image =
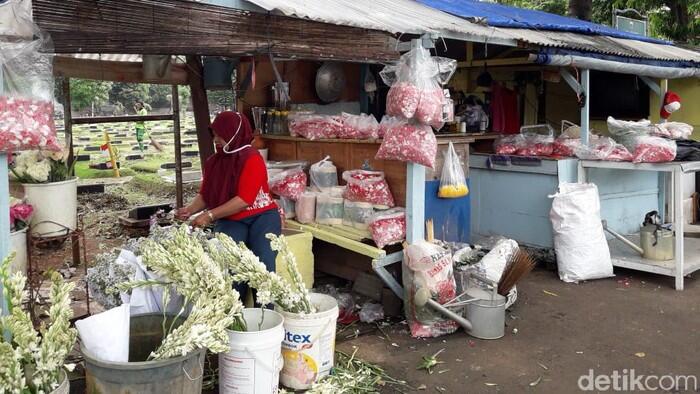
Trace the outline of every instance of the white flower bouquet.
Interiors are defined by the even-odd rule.
[[[187,225],[171,228],[166,236],[143,240],[139,247],[144,262],[151,271],[166,279],[159,281],[147,280],[126,282],[118,287],[122,290],[126,290],[141,286],[162,286],[168,290],[173,289],[185,298],[184,305],[173,322],[177,321],[190,305],[191,311],[181,326],[173,329],[173,324],[163,330],[166,334],[160,346],[150,354],[150,359],[165,359],[185,355],[196,349],[206,348],[215,353],[219,353],[228,350],[229,340],[226,330],[229,326],[242,328],[246,326],[242,316],[243,307],[238,294],[233,288],[233,280],[226,267],[213,260],[205,250],[206,244],[202,242],[197,233],[193,233]],[[170,291],[163,291],[164,298],[170,297]],[[169,300],[163,300],[163,305],[167,305]]]
[[[3,287],[3,295],[7,301],[9,314],[0,318],[0,332],[8,333],[12,339],[8,342],[6,336],[0,336],[0,393],[24,394],[29,393],[43,394],[51,392],[59,386],[59,381],[66,358],[74,346],[77,336],[77,331],[69,326],[73,313],[70,304],[70,292],[74,288],[73,284],[64,282],[60,274],[53,272],[50,277],[52,283],[49,297],[51,304],[48,314],[50,325],[43,325],[38,333],[34,328],[28,312],[22,309],[22,302],[27,296],[25,289],[26,277],[21,273],[9,274],[9,267],[15,253],[6,257],[0,265],[0,277]]]
[[[15,177],[22,183],[44,183],[61,182],[71,178],[75,161],[69,166],[67,162],[69,154],[68,150],[52,151],[44,151],[34,150],[32,151],[23,151],[14,161],[14,165],[9,168]]]
[[[290,251],[284,236],[278,236],[271,234],[266,235],[271,242],[271,247],[285,260],[291,282],[273,272],[269,272],[266,267],[253,252],[248,249],[244,243],[237,243],[225,234],[219,233],[216,237],[217,242],[210,244],[209,253],[211,257],[221,265],[226,265],[233,273],[233,279],[237,282],[246,282],[251,287],[257,290],[258,303],[264,305],[273,303],[277,305],[283,310],[293,313],[311,313],[315,312],[297,265],[295,257]]]

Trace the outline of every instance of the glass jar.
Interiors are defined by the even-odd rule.
[[[289,111],[282,111],[281,114],[281,122],[280,120],[281,127],[280,134],[285,135],[289,135],[288,120]]]

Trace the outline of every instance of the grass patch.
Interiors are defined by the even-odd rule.
[[[107,170],[103,170],[93,169],[89,167],[89,162],[77,162],[75,166],[75,175],[81,179],[111,178],[115,177],[112,169]],[[132,169],[126,168],[120,168],[120,176],[132,176],[136,174]]]

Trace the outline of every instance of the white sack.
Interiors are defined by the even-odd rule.
[[[75,322],[75,324],[79,335],[82,351],[87,352],[90,356],[104,361],[115,362],[128,362],[129,354],[130,304],[123,304],[120,306]]]
[[[483,276],[493,282],[498,283],[509,260],[516,254],[519,249],[519,245],[515,240],[503,238],[497,241],[493,247],[476,265],[479,272],[483,272]],[[514,285],[506,298],[506,303],[505,307],[508,308],[514,304],[517,299],[517,287]]]
[[[517,242],[511,239],[503,239],[498,241],[490,251],[482,259],[478,264],[479,268],[483,269],[485,278],[497,283],[500,279],[507,263],[518,250],[518,246]]]
[[[566,282],[575,282],[609,277],[614,276],[610,253],[601,222],[598,190],[595,184],[565,183],[559,185],[559,192],[553,196],[552,208],[550,214],[554,236],[554,243],[560,279]]]
[[[164,308],[162,304],[163,288],[155,285],[150,287],[139,287],[131,290],[131,294],[123,291],[120,295],[123,303],[131,303],[131,314],[134,315],[148,313],[162,313]],[[122,250],[117,259],[117,263],[124,264],[131,264],[134,268],[134,280],[144,280],[148,279],[155,280],[160,280],[163,278],[148,270],[141,258],[126,250]],[[170,298],[165,312],[174,313],[179,313],[185,299],[174,291],[170,291]]]

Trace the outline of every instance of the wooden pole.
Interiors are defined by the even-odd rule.
[[[64,112],[64,127],[65,143],[69,154],[67,164],[70,169],[75,158],[74,157],[74,149],[72,127],[72,113],[70,87],[70,78],[66,77],[62,81],[63,100]]]
[[[10,204],[9,183],[9,167],[7,153],[0,151],[0,212],[4,213],[0,215],[0,258],[4,258],[10,253],[11,245],[10,231],[11,233],[9,213]],[[0,316],[8,315],[8,306],[7,301],[4,297],[4,291],[2,283],[0,283]],[[0,93],[4,92],[4,69],[0,64]],[[0,332],[6,342],[10,342],[11,337],[8,330],[4,330],[4,332]]]
[[[181,136],[179,94],[177,85],[172,85],[172,107],[173,117],[175,160],[176,199],[176,207],[179,208],[183,207],[183,190],[182,167]]]
[[[199,152],[202,166],[206,160],[213,152],[213,147],[212,138],[209,132],[210,121],[207,96],[203,80],[203,68],[199,56],[187,56],[186,61],[188,76],[188,82],[190,87],[195,123],[196,127]]]
[[[112,167],[114,174],[115,177],[119,178],[120,174],[119,167],[116,160],[116,155],[114,151],[114,148],[112,147],[111,140],[107,131],[103,131],[105,140],[105,144],[106,144]]]

